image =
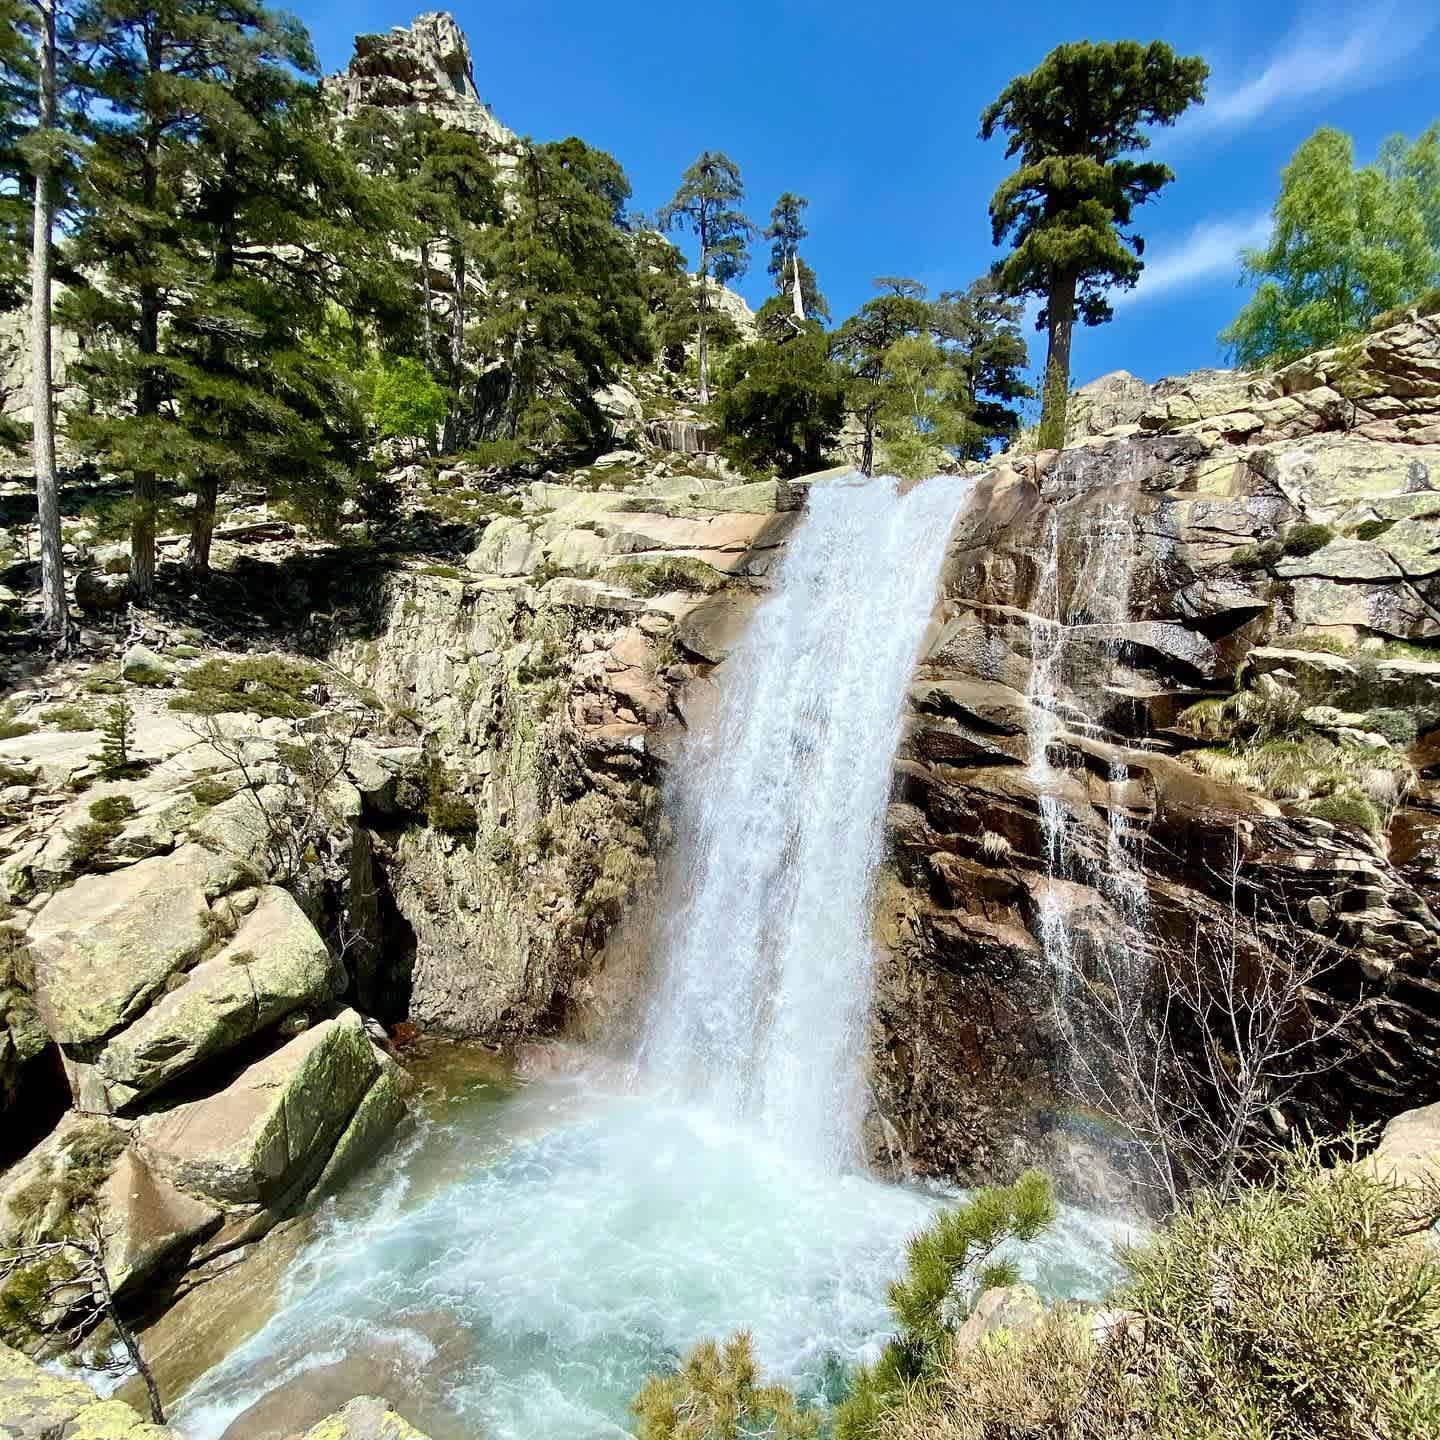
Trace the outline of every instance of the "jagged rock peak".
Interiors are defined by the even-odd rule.
[[[516,139],[481,100],[474,82],[471,50],[462,28],[447,11],[421,13],[409,26],[396,26],[387,32],[356,35],[354,54],[347,69],[331,79],[347,115],[365,106],[423,109],[451,128],[468,131],[500,145]]]

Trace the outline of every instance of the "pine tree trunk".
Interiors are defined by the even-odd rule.
[[[145,602],[153,597],[155,583],[156,475],[153,469],[137,469],[133,475],[134,512],[131,527],[130,588],[134,598]],[[161,400],[160,381],[153,363],[159,349],[161,298],[155,283],[146,281],[140,287],[137,346],[141,371],[136,394],[136,416],[143,420],[159,416]],[[142,161],[142,191],[145,212],[153,213],[157,205],[162,128],[154,121],[147,124]],[[148,74],[157,74],[163,64],[158,41],[152,38],[147,49]],[[141,260],[153,262],[153,257],[145,254]]]
[[[794,318],[803,324],[806,318],[804,307],[798,253],[792,258],[793,268],[793,284],[792,291]]]
[[[61,650],[69,645],[69,617],[66,601],[54,434],[52,335],[52,244],[54,192],[48,159],[37,162],[34,189],[31,314],[33,451],[40,539],[44,632],[56,637]],[[39,83],[39,127],[52,132],[56,122],[56,31],[55,0],[36,0],[40,21],[37,37],[37,67]]]
[[[867,417],[864,424],[862,450],[861,473],[868,477],[874,474],[874,424],[873,417]]]
[[[424,360],[427,370],[433,370],[434,360],[432,326],[432,296],[430,270],[430,249],[428,237],[422,237],[420,244],[420,261],[422,285],[422,324]]]
[[[189,568],[197,577],[209,575],[211,550],[216,518],[219,486],[218,476],[209,474],[202,477],[196,486],[196,499],[192,522],[187,561]]]
[[[452,237],[452,282],[454,294],[452,313],[450,368],[451,372],[451,398],[446,417],[442,450],[452,455],[460,446],[459,419],[461,408],[461,372],[464,342],[466,266],[463,244],[458,237]]]
[[[1048,298],[1048,339],[1046,372],[1042,397],[1042,409],[1037,438],[1039,449],[1058,449],[1064,446],[1068,403],[1071,344],[1074,324],[1077,277],[1073,272],[1055,275]]]
[[[699,384],[699,400],[702,405],[709,403],[707,325],[708,303],[707,285],[708,255],[707,248],[702,238],[700,257],[698,318]]]

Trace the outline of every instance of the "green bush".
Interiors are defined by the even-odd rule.
[[[1403,748],[1412,744],[1417,737],[1419,728],[1416,717],[1409,712],[1393,708],[1382,708],[1370,711],[1364,716],[1363,727],[1367,730],[1381,735],[1393,745]]]
[[[603,573],[604,578],[622,586],[638,596],[650,597],[674,591],[707,594],[719,589],[727,582],[728,577],[711,565],[692,557],[667,556],[653,561],[628,561],[609,566]]]
[[[99,729],[94,711],[77,705],[60,705],[49,707],[41,712],[41,719],[47,724],[53,725],[61,731],[75,733]]]
[[[238,792],[239,787],[210,777],[205,777],[196,781],[191,788],[191,793],[198,804],[208,808],[222,804]]]
[[[1356,538],[1362,541],[1374,541],[1391,529],[1396,522],[1392,519],[1376,519],[1363,522],[1355,529]]]
[[[1258,568],[1270,564],[1284,552],[1280,541],[1268,540],[1263,542],[1242,545],[1230,554],[1229,561],[1232,567],[1240,569]]]
[[[1303,557],[1314,553],[1325,547],[1334,539],[1335,533],[1331,527],[1325,524],[1301,523],[1290,527],[1283,540],[1283,553],[1290,556]]]
[[[214,658],[185,673],[181,682],[186,693],[170,699],[170,709],[207,716],[241,712],[296,720],[311,715],[316,707],[304,692],[323,681],[322,671],[304,662],[275,655],[256,655],[233,659]]]
[[[880,1410],[873,1433],[881,1440],[1423,1440],[1440,1432],[1440,1251],[1413,1238],[1435,1209],[1352,1162],[1326,1169],[1316,1148],[1282,1157],[1273,1176],[1225,1203],[1204,1192],[1143,1244],[1117,1253],[1125,1277],[1106,1302],[1119,1321],[1097,1335],[1086,1318],[1054,1309],[1036,1327],[994,1337],[959,1355],[948,1355],[934,1384],[902,1392]]]
[[[33,733],[37,727],[33,724],[15,719],[16,707],[14,701],[7,701],[0,708],[0,740],[18,738]]]
[[[426,818],[430,826],[441,833],[463,837],[473,836],[478,828],[478,814],[473,803],[458,792],[458,783],[440,761],[434,760],[427,769]]]
[[[1307,814],[1334,824],[1354,827],[1376,837],[1383,829],[1381,818],[1373,802],[1363,794],[1349,790],[1335,792],[1305,806]]]

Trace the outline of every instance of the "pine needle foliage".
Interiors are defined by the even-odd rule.
[[[1419,1440],[1440,1433],[1440,1252],[1416,1239],[1440,1209],[1436,1189],[1402,1190],[1354,1159],[1358,1142],[1351,1136],[1342,1163],[1332,1168],[1318,1145],[1280,1155],[1273,1176],[1227,1200],[1203,1191],[1144,1244],[1118,1254],[1126,1277],[1108,1300],[1119,1322],[1097,1331],[1082,1317],[1053,1310],[1034,1329],[994,1337],[949,1360],[935,1386],[906,1393],[882,1412],[875,1433],[883,1440],[1218,1440]]]
[[[97,757],[102,776],[106,779],[124,778],[133,773],[134,712],[128,701],[122,694],[107,707],[101,727],[101,741]]]
[[[650,1377],[631,1406],[638,1421],[637,1440],[751,1440],[751,1436],[775,1440],[806,1440],[818,1434],[819,1413],[800,1407],[793,1394],[783,1385],[761,1385],[749,1331],[740,1331],[721,1344],[708,1338],[693,1348],[673,1375]]]
[[[888,1299],[899,1328],[873,1367],[862,1367],[853,1378],[850,1394],[835,1414],[835,1440],[867,1440],[877,1434],[882,1415],[904,1395],[922,1393],[936,1382],[949,1352],[949,1340],[985,1289],[1017,1283],[1018,1273],[1014,1261],[998,1253],[1007,1243],[1032,1243],[1054,1221],[1055,1205],[1051,1181],[1039,1171],[1028,1171],[1010,1186],[981,1188],[963,1205],[943,1212],[910,1240],[905,1273],[891,1284]]]

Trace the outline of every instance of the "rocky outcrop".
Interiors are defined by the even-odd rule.
[[[367,106],[385,109],[410,108],[427,112],[447,127],[470,133],[498,148],[513,144],[517,137],[500,123],[480,98],[475,85],[472,59],[466,36],[452,16],[445,12],[428,12],[420,15],[408,26],[395,26],[388,32],[356,35],[354,54],[347,69],[325,81],[325,90],[338,96],[343,114],[350,115]]]
[[[144,1420],[133,1407],[120,1400],[102,1400],[82,1381],[59,1377],[0,1343],[0,1434],[8,1440],[184,1440],[179,1431]]]
[[[0,1435],[7,1440],[183,1440],[182,1431],[146,1421],[131,1405],[119,1399],[101,1399],[86,1383],[54,1374],[13,1349],[0,1344]],[[424,1434],[409,1424],[385,1400],[372,1396],[358,1396],[305,1431],[304,1440],[426,1440]]]
[[[1420,318],[1265,377],[1213,371],[1147,388],[1122,375],[1094,385],[1077,415],[1083,434],[1070,449],[1003,462],[977,479],[974,501],[953,535],[942,595],[911,694],[890,822],[895,867],[877,903],[883,949],[873,1030],[874,1153],[921,1171],[978,1178],[1011,1173],[1032,1157],[1077,1170],[1090,1163],[1086,1128],[1065,1117],[1075,1102],[1057,1027],[1055,958],[1046,931],[1062,913],[1079,965],[1121,936],[1142,978],[1157,955],[1226,924],[1235,890],[1266,897],[1271,961],[1305,944],[1332,957],[1310,1003],[1312,1024],[1343,1012],[1348,1021],[1316,1075],[1276,1123],[1375,1121],[1440,1094],[1440,926],[1434,908],[1440,813],[1432,776],[1440,629],[1434,517],[1440,505],[1440,317]]]
[[[792,527],[803,486],[772,482],[731,488],[692,478],[647,489],[584,490],[537,482],[519,514],[491,520],[460,578],[412,574],[384,580],[368,603],[363,641],[339,632],[327,640],[333,660],[395,712],[414,717],[423,758],[388,809],[367,799],[366,818],[397,943],[389,976],[377,977],[377,1009],[447,1033],[492,1038],[526,1036],[590,1005],[606,938],[627,907],[649,895],[665,827],[658,796],[668,743],[702,695],[704,680],[764,585],[775,555]]]

